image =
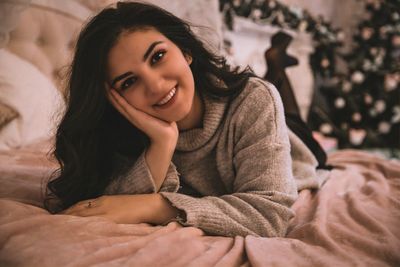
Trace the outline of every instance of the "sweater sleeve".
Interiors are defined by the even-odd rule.
[[[145,160],[145,152],[143,152],[133,164],[131,167],[129,167],[119,175],[116,176],[107,187],[104,193],[108,195],[115,194],[140,194],[155,193],[156,191],[155,183],[147,164]],[[165,179],[159,191],[164,192],[170,191],[171,192],[176,192],[179,187],[179,180],[178,173],[174,164],[171,162]],[[126,162],[125,164],[129,166]]]
[[[290,146],[287,129],[284,119],[283,107],[278,94],[274,87],[269,88],[259,81],[260,85],[246,96],[238,106],[231,118],[230,123],[233,127],[234,143],[232,153],[232,158],[235,176],[232,186],[232,193],[219,196],[208,196],[197,198],[177,193],[162,193],[172,204],[186,214],[186,218],[180,223],[187,226],[197,226],[209,234],[227,236],[248,235],[272,237],[285,235],[289,221],[294,215],[290,208],[297,196],[296,185],[292,173],[291,165]]]

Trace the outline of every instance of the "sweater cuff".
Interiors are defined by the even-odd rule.
[[[171,221],[176,221],[185,226],[190,226],[199,227],[207,232],[207,230],[212,229],[212,232],[221,233],[225,232],[226,229],[221,221],[221,214],[218,212],[213,212],[216,208],[207,208],[209,202],[204,198],[197,198],[179,193],[161,192],[160,194],[170,202],[172,206],[180,210],[181,215]]]
[[[159,191],[160,192],[177,192],[179,189],[180,185],[179,178],[179,174],[177,170],[175,165],[171,162],[169,166],[167,174],[165,179]]]

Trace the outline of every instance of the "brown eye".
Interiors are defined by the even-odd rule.
[[[130,77],[125,80],[124,81],[121,85],[120,90],[125,90],[127,89],[135,83],[137,79],[134,77]]]
[[[151,64],[155,64],[160,61],[163,57],[165,55],[166,51],[160,51],[156,52],[152,57],[151,60]]]

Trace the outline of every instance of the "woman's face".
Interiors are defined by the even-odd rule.
[[[117,42],[110,51],[108,57],[108,81],[112,88],[116,89],[127,101],[132,106],[146,113],[162,120],[171,122],[173,121],[178,122],[187,117],[192,108],[195,94],[194,91],[194,81],[191,69],[190,70],[191,57],[183,54],[181,50],[171,41],[157,30],[150,28],[122,33]]]

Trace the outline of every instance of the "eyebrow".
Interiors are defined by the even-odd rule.
[[[111,83],[111,87],[112,87],[119,81],[125,78],[125,77],[129,77],[127,76],[134,74],[131,72],[127,72],[123,74],[116,77]]]
[[[148,57],[155,47],[156,46],[161,43],[163,43],[163,41],[156,41],[151,44],[146,51],[143,57],[143,61],[146,61]],[[128,76],[134,74],[131,72],[127,72],[123,74],[116,77],[111,83],[111,87],[112,87],[119,81],[123,79]]]
[[[156,46],[161,43],[163,43],[163,41],[155,41],[157,42],[153,42],[149,47],[145,53],[143,57],[143,61],[146,61],[148,57],[154,48]]]

